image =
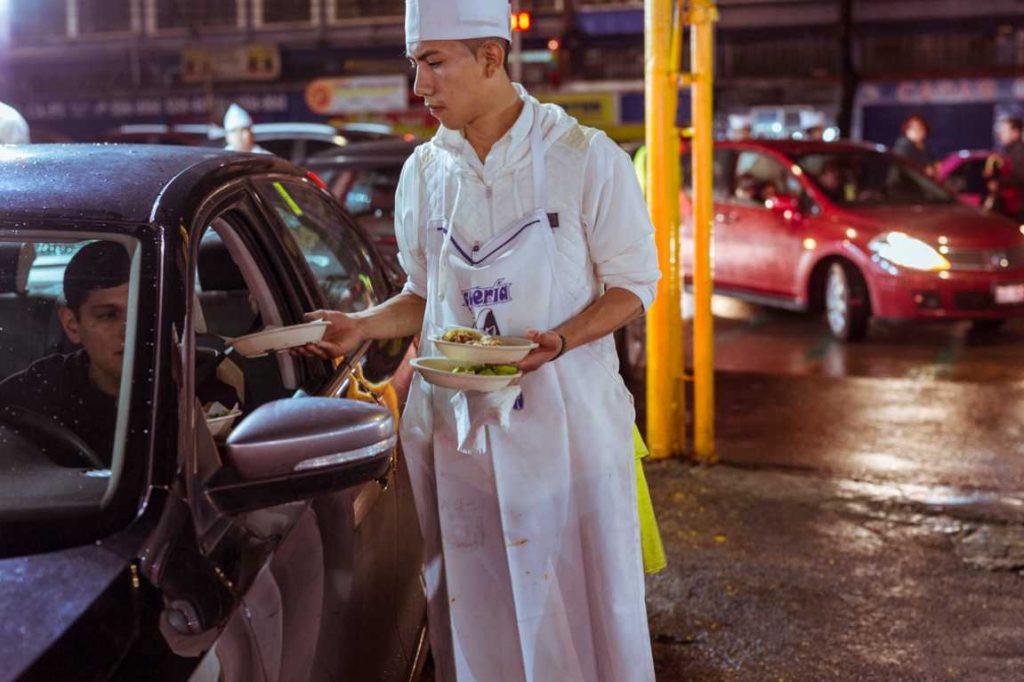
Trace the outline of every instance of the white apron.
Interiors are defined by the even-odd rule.
[[[428,385],[416,376],[402,423],[402,436],[425,543],[424,574],[429,602],[429,629],[439,680],[494,682],[649,681],[654,677],[645,605],[632,444],[633,402],[618,374],[585,345],[523,377],[514,409],[507,400],[508,430],[495,423],[482,428],[483,452],[460,452],[455,406],[494,399],[482,394],[465,394]],[[557,281],[553,228],[545,210],[545,166],[539,126],[530,131],[536,210],[483,244],[466,243],[448,219],[446,196],[440,205],[445,214],[427,223],[428,293],[420,356],[438,355],[429,339],[451,326],[473,327],[496,334],[523,335],[528,328],[553,329],[571,316],[571,301]]]

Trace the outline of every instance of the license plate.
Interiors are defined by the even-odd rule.
[[[997,305],[1010,305],[1024,303],[1024,284],[1010,284],[1006,285],[996,285],[994,291],[994,300]]]

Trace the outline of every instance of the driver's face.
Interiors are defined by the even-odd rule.
[[[93,290],[88,294],[77,315],[69,308],[63,307],[60,312],[62,324],[69,340],[82,346],[90,358],[90,377],[101,390],[115,394],[119,385],[122,369],[128,301],[128,283],[116,287]]]

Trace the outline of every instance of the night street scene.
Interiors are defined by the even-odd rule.
[[[717,682],[1024,681],[1024,0],[0,0],[0,682]]]

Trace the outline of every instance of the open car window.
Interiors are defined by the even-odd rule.
[[[110,235],[49,231],[37,237],[0,238],[0,443],[0,465],[4,473],[0,481],[0,518],[30,518],[99,508],[108,499],[123,469],[137,325],[139,270],[138,243],[128,237]]]
[[[286,353],[269,353],[247,356],[233,348],[235,339],[290,324],[250,249],[228,216],[216,219],[201,235],[198,248],[193,310],[196,350],[196,394],[211,420],[232,412],[247,414],[264,403],[292,396],[299,386],[295,359]]]

